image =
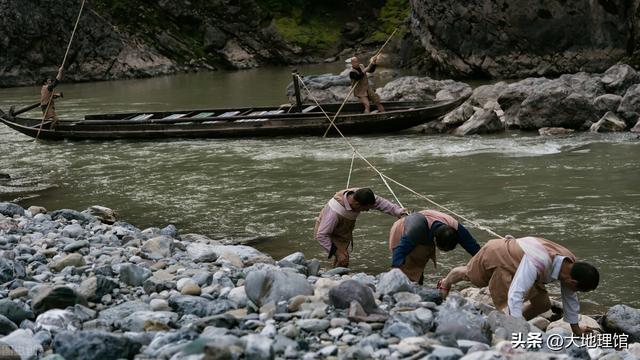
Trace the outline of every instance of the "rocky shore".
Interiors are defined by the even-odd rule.
[[[583,346],[576,340],[557,347],[550,339],[572,339],[558,308],[528,322],[510,317],[492,309],[483,290],[466,289],[443,302],[437,290],[412,284],[398,269],[376,275],[362,273],[352,274],[345,268],[325,270],[317,259],[307,259],[298,251],[278,261],[248,246],[221,243],[198,234],[182,234],[174,227],[140,229],[118,219],[112,210],[97,205],[81,212],[67,209],[48,211],[40,207],[23,208],[13,203],[0,203],[0,336],[0,351],[6,359],[232,359],[370,359],[492,360],[505,359],[556,359],[569,358],[615,360],[640,359],[640,310],[617,304],[597,320],[582,315],[581,323],[598,328],[606,342]],[[540,339],[540,345],[518,346],[513,333],[522,334],[521,339]]]
[[[581,73],[563,75],[557,78],[528,78],[515,82],[499,82],[474,88],[465,83],[452,80],[435,80],[428,77],[407,76],[395,79],[376,91],[383,101],[423,101],[448,100],[469,96],[465,103],[439,121],[435,121],[419,127],[415,130],[426,133],[451,133],[459,136],[499,132],[509,129],[519,129],[527,131],[537,131],[542,135],[566,135],[576,131],[607,132],[630,131],[640,133],[640,74],[631,66],[624,64],[616,64],[603,73]],[[337,75],[329,74],[305,77],[305,82],[318,102],[342,102],[348,93],[350,84],[347,71]],[[314,101],[303,87],[302,91],[303,101],[310,102]],[[287,95],[293,103],[293,85],[287,87]]]

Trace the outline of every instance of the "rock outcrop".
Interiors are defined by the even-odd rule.
[[[474,0],[462,2],[456,1],[441,1],[411,0],[412,9],[411,22],[411,31],[420,41],[426,52],[424,68],[431,73],[437,72],[443,75],[506,78],[520,78],[530,76],[555,75],[580,71],[593,72],[602,71],[621,60],[638,59],[638,24],[637,17],[638,3],[620,0],[600,1],[546,2],[532,2],[521,0],[506,0],[490,1]]]

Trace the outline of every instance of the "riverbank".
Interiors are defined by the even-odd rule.
[[[217,359],[242,357],[256,359],[287,358],[331,358],[350,359],[377,358],[484,359],[549,359],[565,356],[587,359],[629,359],[640,356],[640,336],[636,325],[640,319],[640,310],[616,304],[600,319],[604,334],[623,331],[623,335],[611,335],[609,343],[586,347],[567,342],[560,346],[549,339],[568,339],[569,333],[557,319],[560,314],[551,312],[528,323],[495,312],[476,290],[462,291],[469,297],[452,296],[443,303],[437,290],[413,285],[397,270],[380,274],[350,273],[348,269],[322,270],[318,260],[308,259],[301,253],[294,253],[278,261],[248,246],[229,244],[194,234],[182,234],[172,224],[162,228],[139,229],[118,219],[112,209],[93,207],[82,212],[71,210],[47,211],[39,206],[25,210],[16,204],[0,203],[0,233],[2,289],[0,293],[0,329],[6,353],[17,352],[23,360],[45,355],[52,360],[59,354],[68,360],[91,358]],[[544,341],[530,349],[514,348],[511,333],[522,333],[525,339],[534,339],[537,332]],[[598,327],[596,320],[583,317],[582,321]],[[629,349],[620,351],[612,349],[614,338],[617,345]]]

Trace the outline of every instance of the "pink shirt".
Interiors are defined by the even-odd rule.
[[[328,252],[330,251],[332,242],[331,235],[338,222],[338,217],[341,216],[328,206],[327,205],[324,212],[318,228],[316,239],[324,249]],[[393,216],[399,217],[402,215],[403,209],[399,206],[382,197],[375,195],[376,200],[373,207],[375,209]],[[343,198],[344,208],[348,211],[353,211],[350,206],[347,197],[348,191],[343,192]],[[359,212],[355,212],[358,216]]]

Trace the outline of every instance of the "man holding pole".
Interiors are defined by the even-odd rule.
[[[62,79],[64,70],[63,71],[63,67],[60,67],[56,77],[53,81],[49,76],[43,80],[42,84],[40,104],[44,118],[44,120],[52,119],[53,120],[51,128],[55,128],[59,120],[55,111],[55,105],[53,99],[62,95],[61,94],[52,92],[54,89]]]
[[[355,87],[353,91],[354,94],[364,106],[364,113],[370,113],[370,102],[375,103],[379,112],[385,112],[384,108],[380,102],[380,97],[376,94],[374,90],[369,87],[367,73],[372,73],[376,70],[378,54],[371,59],[369,66],[365,67],[360,63],[359,58],[355,56],[348,60],[351,64],[352,68],[349,74],[351,81],[351,86]]]

